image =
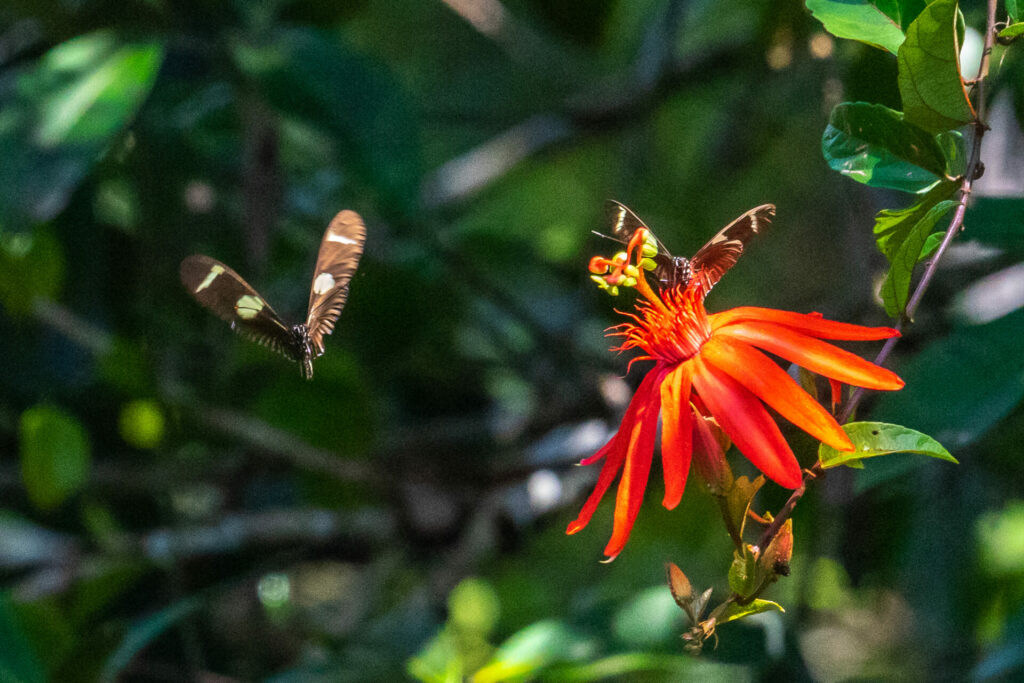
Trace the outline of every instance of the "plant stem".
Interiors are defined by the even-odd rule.
[[[905,315],[896,325],[896,329],[902,332],[906,322],[911,321],[925,293],[936,273],[938,264],[954,237],[962,230],[967,203],[974,181],[978,175],[982,139],[988,127],[984,122],[986,117],[985,80],[988,76],[989,64],[996,33],[996,12],[997,0],[987,0],[987,14],[984,47],[976,81],[976,117],[969,159],[961,184],[958,205],[941,244],[926,268],[907,304]],[[808,483],[813,479],[823,474],[824,470],[819,462],[805,472],[804,479],[775,517],[772,523],[759,537],[757,546],[763,552],[806,492]],[[865,389],[857,388],[839,414],[838,421],[843,425],[849,420],[865,394]],[[900,338],[894,337],[886,341],[873,362],[880,365],[884,363]]]

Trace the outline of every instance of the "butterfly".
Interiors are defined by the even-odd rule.
[[[653,258],[656,265],[653,273],[662,287],[686,286],[693,278],[698,278],[704,284],[704,293],[708,292],[737,261],[742,254],[746,244],[753,236],[760,233],[771,221],[775,213],[775,205],[765,204],[747,211],[723,228],[689,259],[672,255],[655,236],[658,252]],[[628,243],[638,228],[646,228],[653,237],[653,231],[626,206],[614,200],[607,200],[605,204],[606,217],[614,239]]]
[[[357,268],[364,246],[366,231],[362,218],[352,210],[343,210],[331,221],[322,238],[315,266],[305,323],[287,325],[260,295],[232,269],[211,257],[199,254],[189,256],[180,263],[180,277],[184,286],[197,302],[231,325],[232,329],[300,363],[302,376],[311,380],[313,373],[312,360],[324,353],[324,337],[331,333],[347,299],[350,281]]]

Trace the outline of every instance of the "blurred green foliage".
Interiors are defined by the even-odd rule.
[[[707,300],[711,311],[745,304],[815,312],[860,324],[887,324],[878,290],[888,266],[871,233],[877,211],[905,207],[909,191],[928,190],[963,150],[959,137],[928,134],[894,154],[906,140],[894,56],[926,4],[921,0],[809,2],[754,0],[331,2],[324,0],[35,3],[17,0],[0,7],[0,479],[0,679],[22,681],[234,679],[278,681],[435,680],[703,680],[1015,677],[1024,669],[1024,561],[1013,539],[1021,524],[1024,428],[1021,310],[979,325],[955,313],[958,298],[1021,262],[1024,243],[1024,204],[1019,151],[1024,82],[1018,46],[999,47],[991,80],[993,127],[982,150],[987,172],[967,213],[966,246],[943,268],[891,362],[908,386],[860,410],[936,438],[962,465],[911,457],[869,459],[863,470],[835,469],[801,503],[795,516],[793,574],[766,595],[786,607],[726,626],[700,660],[682,653],[683,618],[664,584],[664,561],[679,562],[698,590],[726,594],[731,544],[711,499],[693,482],[676,511],[661,510],[654,482],[625,552],[610,566],[598,563],[612,521],[609,503],[577,537],[563,534],[597,473],[569,465],[592,453],[618,424],[625,367],[601,333],[631,302],[600,294],[587,278],[586,260],[609,247],[600,237],[603,199],[616,198],[636,209],[675,253],[690,254],[724,223],[761,202],[778,205],[778,219]],[[180,259],[198,251],[229,263],[291,321],[305,308],[316,243],[330,217],[343,207],[360,211],[368,227],[367,252],[311,384],[286,360],[239,338],[192,302],[177,282]],[[836,41],[823,31],[868,17],[877,23],[877,38]],[[882,119],[899,133],[863,139],[863,122]],[[786,431],[804,464],[814,461],[814,443]],[[766,485],[757,500],[777,510],[788,493]],[[983,26],[981,3],[963,3],[966,26]],[[916,245],[904,276],[935,244]],[[926,207],[898,230],[915,234]]]

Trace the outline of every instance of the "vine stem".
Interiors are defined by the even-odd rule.
[[[976,115],[969,159],[960,187],[958,204],[940,246],[926,267],[906,307],[905,313],[894,327],[902,333],[906,323],[911,322],[937,270],[938,264],[956,235],[962,230],[968,200],[974,181],[979,176],[981,143],[985,132],[988,128],[984,122],[986,117],[985,80],[988,75],[990,59],[996,33],[996,16],[997,0],[987,0],[986,30],[982,55],[976,80]],[[804,471],[804,477],[800,486],[794,490],[790,497],[758,539],[757,546],[762,551],[767,548],[806,491],[810,481],[823,474],[824,470],[819,462]],[[837,417],[840,423],[845,424],[853,414],[865,394],[865,389],[857,387]],[[901,337],[892,337],[884,344],[873,362],[879,365],[884,364]]]

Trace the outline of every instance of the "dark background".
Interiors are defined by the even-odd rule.
[[[830,108],[843,99],[899,106],[894,57],[865,45],[831,39],[799,2],[460,1],[36,2],[16,0],[0,8],[0,575],[0,677],[4,680],[328,680],[450,679],[493,663],[478,680],[506,680],[524,660],[525,677],[679,679],[985,678],[1021,669],[1024,644],[1023,311],[978,324],[979,301],[1013,307],[1024,236],[1020,59],[994,70],[993,128],[982,151],[987,170],[959,241],[890,365],[909,381],[903,393],[863,403],[860,415],[917,428],[941,440],[961,465],[906,454],[829,474],[796,509],[794,573],[768,594],[788,609],[721,628],[719,645],[697,660],[682,654],[683,617],[663,585],[663,562],[676,561],[697,585],[724,598],[731,547],[711,500],[693,483],[677,511],[663,511],[658,470],[626,551],[611,565],[599,564],[612,524],[609,498],[583,533],[564,536],[597,472],[570,466],[608,438],[641,371],[629,375],[602,333],[633,300],[598,292],[585,271],[590,255],[612,251],[599,237],[606,197],[629,204],[674,252],[690,255],[723,224],[755,205],[775,202],[778,219],[707,300],[710,311],[757,304],[866,324],[888,324],[875,293],[886,267],[870,233],[876,211],[909,205],[911,196],[870,190],[828,170],[819,147]],[[367,249],[339,323],[308,384],[287,360],[240,338],[193,302],[178,282],[178,262],[197,251],[230,263],[290,322],[303,316],[318,239],[341,208],[358,210],[368,227]],[[815,458],[811,439],[790,429],[787,434],[805,465]],[[776,511],[788,494],[769,484],[758,504]],[[981,288],[997,273],[1010,283],[1002,295]],[[977,6],[964,5],[968,26],[982,26]],[[871,358],[878,344],[850,347]]]

